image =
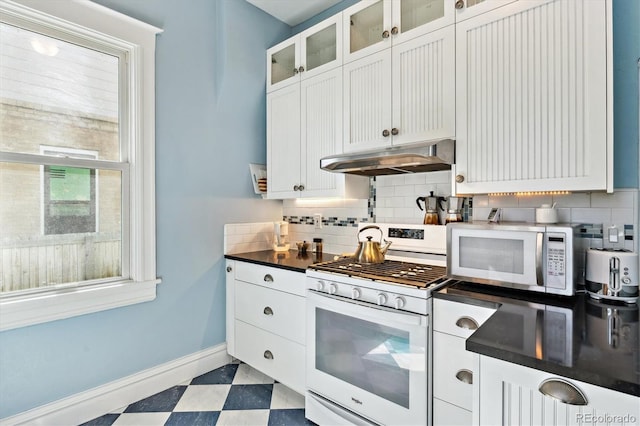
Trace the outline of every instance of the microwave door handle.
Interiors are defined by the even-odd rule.
[[[538,232],[536,236],[536,257],[535,262],[536,266],[536,280],[538,286],[544,286],[543,265],[543,233]]]

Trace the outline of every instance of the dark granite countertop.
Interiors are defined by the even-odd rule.
[[[466,340],[466,349],[484,355],[640,397],[640,344],[639,310],[637,305],[614,305],[593,300],[585,294],[579,294],[574,297],[565,297],[534,294],[460,282],[456,282],[434,293],[434,297],[465,303],[497,308],[496,312]]]
[[[304,273],[309,265],[316,263],[334,259],[335,254],[327,253],[323,253],[317,257],[313,252],[309,251],[305,254],[301,254],[294,250],[283,252],[276,252],[272,250],[261,251],[232,254],[226,254],[224,258],[235,260],[243,261],[251,263],[280,268]]]

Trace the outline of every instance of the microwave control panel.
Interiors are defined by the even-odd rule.
[[[546,253],[546,285],[549,287],[564,289],[565,288],[566,278],[567,259],[566,234],[562,233],[545,233]]]

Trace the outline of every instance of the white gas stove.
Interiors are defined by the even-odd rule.
[[[446,226],[425,225],[378,224],[385,240],[393,242],[382,264],[360,264],[350,257],[313,265],[307,271],[307,376],[306,417],[318,424],[415,424],[424,425],[430,423],[430,350],[431,292],[443,285],[446,279]],[[373,229],[358,234],[361,239],[369,235],[374,238],[380,238],[380,230]]]

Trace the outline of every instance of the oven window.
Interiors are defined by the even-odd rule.
[[[472,237],[460,237],[459,244],[459,258],[461,267],[479,270],[495,271],[522,275],[524,272],[524,240]]]
[[[410,369],[424,369],[425,349],[412,347],[410,343],[410,333],[406,331],[322,309],[316,307],[316,369],[373,394],[409,409]]]

